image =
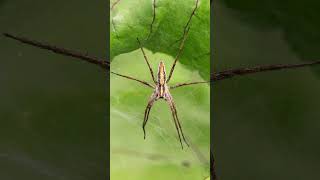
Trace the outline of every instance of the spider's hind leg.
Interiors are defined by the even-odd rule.
[[[172,112],[173,120],[177,131],[179,140],[181,145],[182,150],[183,148],[183,144],[181,139],[180,130],[176,120],[176,117],[174,111],[170,105],[170,108]]]
[[[150,98],[148,102],[147,106],[145,110],[144,117],[144,119],[142,127],[144,135],[144,139],[146,138],[146,134],[145,127],[147,123],[149,118],[149,114],[154,102],[157,100],[157,94],[155,91]]]
[[[186,139],[183,132],[180,122],[178,118],[177,112],[174,104],[173,103],[174,113],[175,111],[176,120],[178,124],[178,126],[179,128],[184,141],[187,145],[189,148],[189,144]]]
[[[183,147],[181,137],[181,135],[183,140],[187,145],[189,148],[189,145],[185,137],[180,123],[178,117],[176,108],[172,97],[170,93],[168,92],[167,91],[165,99],[169,105],[170,107],[175,125],[178,135],[182,148],[183,150]]]

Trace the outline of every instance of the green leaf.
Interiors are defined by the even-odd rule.
[[[185,28],[193,11],[198,3],[195,13],[189,24],[190,30],[183,49],[183,53],[179,61],[190,69],[199,71],[200,75],[205,79],[209,79],[210,65],[210,4],[209,0],[181,0],[177,1],[167,0],[142,0],[138,1],[126,0],[120,0],[111,11],[111,17],[110,22],[111,32],[110,43],[111,52],[110,56],[112,61],[116,55],[130,52],[139,48],[137,41],[138,37],[142,42],[144,47],[153,52],[160,52],[174,57],[177,55],[181,40],[184,34]],[[151,59],[151,61],[160,61],[157,59]]]

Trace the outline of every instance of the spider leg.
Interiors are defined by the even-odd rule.
[[[143,124],[142,128],[143,128],[144,135],[144,139],[146,139],[146,134],[145,127],[149,117],[149,115],[152,105],[150,105],[148,104],[145,111]]]
[[[184,35],[184,36],[180,45],[179,48],[178,54],[176,56],[173,64],[170,71],[167,81],[167,83],[169,82],[171,78],[177,62],[179,59],[182,53],[186,38],[187,38],[188,33],[190,29],[190,27],[188,27],[185,32]]]
[[[128,79],[141,83],[144,85],[145,85],[151,88],[154,88],[154,86],[145,81],[134,78],[126,75],[124,75],[114,72],[111,71],[112,74],[122,77]]]
[[[185,25],[182,39],[181,44],[180,43],[178,54],[177,54],[173,64],[171,68],[169,76],[167,80],[167,84],[171,78],[172,75],[175,67],[176,63],[180,57],[185,43],[185,41],[188,35],[190,29],[190,25],[192,17],[195,15],[195,11],[199,8],[198,7],[199,0],[196,0],[195,3],[196,3],[194,8],[190,16],[186,25]]]
[[[178,124],[180,131],[184,141],[187,145],[188,147],[189,145],[185,137],[182,129],[181,124],[178,118],[177,111],[174,103],[172,100],[172,106],[174,110],[174,113],[176,117],[176,120]]]
[[[149,114],[154,102],[157,100],[157,94],[158,93],[154,92],[148,102],[147,106],[145,110],[144,117],[143,125],[142,126],[144,134],[144,139],[146,138],[146,134],[145,127],[147,123],[149,118]]]
[[[182,137],[184,141],[187,145],[188,147],[189,145],[185,137],[180,123],[179,120],[177,113],[177,111],[172,97],[169,92],[166,93],[166,97],[165,99],[168,103],[170,107],[170,109],[172,113],[173,118],[179,138],[182,148],[183,150],[183,147],[181,137],[182,135]],[[180,135],[181,132],[181,136]]]
[[[177,123],[176,118],[174,111],[174,110],[170,105],[170,109],[172,113],[174,123],[178,134],[179,140],[182,148],[183,150],[183,146],[181,137],[179,128]]]
[[[153,80],[155,84],[156,82],[153,71],[150,65],[146,55],[143,48],[142,47],[142,46],[138,38],[137,39],[138,43],[141,50],[143,54],[145,60],[147,64],[150,71],[151,77],[152,75],[152,80]]]
[[[191,85],[198,84],[206,83],[210,83],[210,81],[197,81],[199,82],[194,82],[180,83],[170,87],[170,89],[178,88],[179,87]]]

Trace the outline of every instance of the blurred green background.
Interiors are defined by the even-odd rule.
[[[0,36],[0,180],[16,180],[20,179],[41,180],[91,180],[106,179],[109,164],[108,160],[109,118],[109,102],[108,81],[104,72],[95,66],[79,62],[71,58],[58,55],[10,40]],[[108,2],[104,1],[78,1],[74,0],[64,1],[43,1],[11,0],[0,2],[0,31],[14,33],[31,38],[74,49],[101,57],[105,57],[107,53],[107,40],[108,24],[106,23]]]
[[[226,180],[242,179],[275,180],[294,179],[298,180],[311,179],[319,179],[320,159],[320,145],[319,141],[320,133],[320,113],[319,109],[320,103],[320,91],[319,68],[303,68],[298,70],[264,73],[246,76],[215,83],[212,89],[213,94],[212,129],[215,152],[217,172],[221,179]],[[214,5],[213,46],[215,54],[213,56],[214,70],[222,70],[239,67],[246,67],[265,64],[280,63],[300,63],[304,60],[320,60],[319,1],[286,1],[270,0],[266,1],[248,0],[237,1],[225,0],[215,0]]]

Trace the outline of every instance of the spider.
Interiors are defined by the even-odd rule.
[[[209,83],[209,81],[201,81],[181,83],[177,84],[173,86],[169,86],[168,84],[173,74],[176,64],[180,57],[183,49],[186,38],[190,28],[188,28],[185,32],[179,48],[179,50],[171,67],[169,75],[167,76],[165,65],[163,61],[161,60],[158,66],[158,70],[157,77],[155,77],[153,70],[151,66],[139,39],[137,38],[138,43],[145,60],[150,72],[151,77],[153,81],[154,85],[142,80],[128,76],[117,73],[111,71],[111,73],[128,79],[136,81],[150,88],[153,88],[154,90],[151,96],[148,101],[144,114],[144,118],[142,126],[143,131],[144,135],[144,140],[146,137],[146,132],[145,128],[149,118],[149,114],[152,107],[155,102],[161,99],[165,100],[168,104],[172,113],[173,120],[178,136],[182,148],[183,150],[183,146],[182,139],[188,147],[189,145],[184,135],[181,124],[178,117],[176,106],[169,90],[189,85],[204,83]]]

